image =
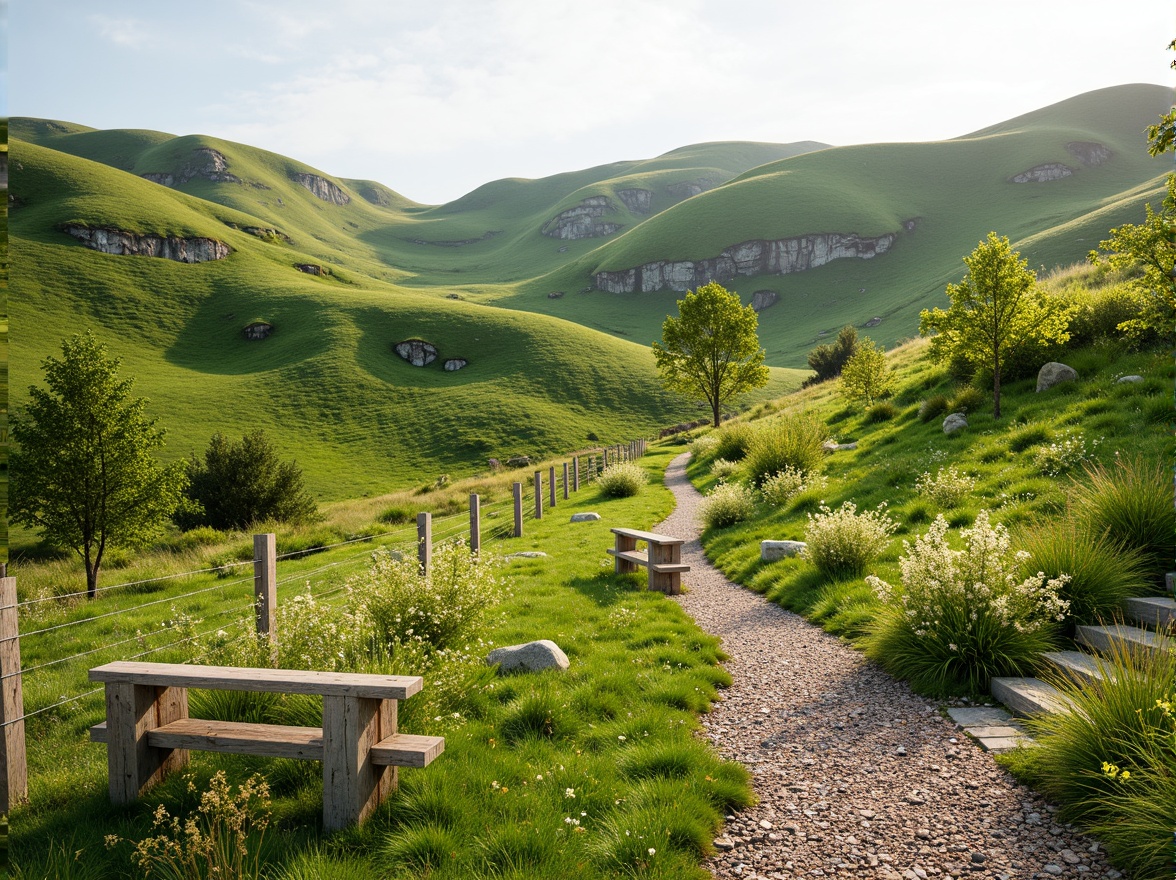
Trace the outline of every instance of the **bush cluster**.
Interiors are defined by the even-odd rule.
[[[924,423],[932,421],[938,416],[942,415],[948,412],[949,402],[945,395],[934,395],[921,402],[919,407],[918,414],[919,419]]]
[[[595,481],[605,496],[615,498],[629,497],[637,495],[648,484],[648,477],[644,470],[632,462],[623,462],[610,465],[602,470]]]
[[[948,524],[941,514],[913,547],[904,541],[907,554],[900,558],[901,586],[893,586],[873,575],[866,579],[884,605],[867,642],[867,653],[894,675],[910,680],[915,689],[932,694],[986,692],[992,676],[1024,674],[1033,668],[1039,654],[1051,646],[1051,626],[1063,619],[1069,604],[1059,595],[1067,578],[1065,574],[1048,580],[1044,574],[1021,577],[1028,553],[1011,551],[1008,533],[1003,525],[990,523],[988,511],[980,510],[972,528],[962,530],[964,550],[952,550],[946,539]]]
[[[952,398],[948,404],[948,409],[953,412],[976,413],[987,401],[987,395],[975,387],[970,385],[961,387]]]
[[[764,479],[760,486],[760,492],[767,502],[776,506],[782,506],[801,493],[808,491],[822,491],[827,485],[827,479],[822,475],[789,466]]]
[[[714,451],[719,442],[718,436],[713,433],[707,433],[693,439],[689,445],[689,450],[692,456],[696,460],[708,455]]]
[[[1088,443],[1083,433],[1067,430],[1062,437],[1038,447],[1033,455],[1034,465],[1044,476],[1057,476],[1075,469],[1079,465],[1091,461],[1095,450],[1101,442],[1101,438],[1097,438]]]
[[[726,425],[717,432],[717,441],[712,453],[715,457],[735,462],[740,461],[746,456],[755,430],[751,425],[745,422],[739,422]]]
[[[701,508],[701,517],[706,526],[712,528],[723,528],[748,519],[755,513],[755,493],[748,487],[740,483],[721,483],[704,497]]]
[[[741,465],[737,462],[730,461],[722,458],[718,458],[713,461],[710,468],[711,474],[721,481],[728,480],[740,471]]]
[[[769,477],[790,467],[806,472],[815,471],[823,462],[825,453],[822,446],[828,435],[826,426],[814,417],[806,414],[799,414],[772,419],[758,428],[752,436],[745,460],[745,472],[755,487],[759,487]]]
[[[806,548],[803,554],[829,579],[843,579],[862,576],[869,565],[886,551],[891,536],[897,528],[897,523],[886,514],[882,508],[858,514],[855,503],[846,500],[835,512],[822,503],[817,514],[808,514],[808,523],[805,533]]]

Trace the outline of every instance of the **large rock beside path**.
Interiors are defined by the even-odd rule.
[[[490,652],[485,659],[487,665],[499,664],[499,672],[532,671],[539,671],[552,668],[562,670],[569,669],[570,663],[566,655],[558,645],[550,640],[544,639],[527,643],[499,648]]]
[[[1063,382],[1077,380],[1078,372],[1068,365],[1057,362],[1049,362],[1040,368],[1037,381],[1036,392],[1047,390]]]
[[[761,545],[761,561],[773,561],[788,557],[796,556],[802,553],[807,546],[805,542],[790,540],[762,540]]]

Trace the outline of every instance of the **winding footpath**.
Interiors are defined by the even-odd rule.
[[[995,878],[1118,878],[1096,841],[1054,821],[1054,808],[1014,779],[939,712],[937,703],[919,696],[852,649],[796,615],[729,581],[707,561],[699,542],[701,496],[685,477],[686,453],[673,460],[666,471],[666,485],[676,494],[677,508],[656,530],[686,539],[682,560],[692,566],[680,604],[706,631],[721,637],[733,683],[703,722],[704,733],[724,757],[749,767],[759,804],[728,820],[707,867],[720,878],[880,877],[886,880],[958,877]]]

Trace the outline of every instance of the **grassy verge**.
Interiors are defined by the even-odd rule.
[[[613,876],[630,873],[654,877],[705,877],[698,864],[723,813],[751,800],[745,770],[720,761],[693,736],[697,717],[727,682],[716,640],[702,633],[673,602],[644,590],[644,579],[614,575],[606,555],[612,525],[650,527],[672,509],[672,496],[661,484],[661,473],[674,450],[656,450],[640,462],[653,484],[633,498],[607,499],[590,486],[527,526],[524,539],[487,540],[484,553],[538,551],[547,556],[510,559],[501,573],[510,593],[483,629],[477,655],[488,647],[550,637],[564,648],[572,664],[566,673],[496,677],[477,661],[457,663],[402,706],[402,730],[447,737],[446,754],[424,771],[401,771],[401,787],[363,828],[327,837],[320,830],[321,788],[319,765],[194,753],[191,770],[199,791],[219,769],[238,782],[255,772],[265,773],[272,789],[274,822],[261,844],[268,877],[482,877]],[[182,776],[167,781],[134,806],[111,809],[106,799],[105,749],[84,741],[84,729],[102,717],[100,698],[91,698],[64,714],[47,713],[30,720],[32,803],[13,814],[13,857],[23,876],[136,876],[127,842],[106,849],[106,834],[137,841],[150,833],[152,812],[159,803],[181,816],[197,805]],[[569,524],[573,511],[599,511],[599,522]],[[298,562],[323,566],[330,553]]]

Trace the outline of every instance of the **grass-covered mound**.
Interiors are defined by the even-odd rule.
[[[640,464],[652,485],[635,498],[611,499],[591,485],[525,528],[525,538],[496,540],[497,524],[509,518],[508,477],[494,485],[452,486],[433,494],[366,502],[327,512],[339,529],[367,523],[393,505],[415,498],[437,510],[476,487],[487,499],[484,555],[540,550],[547,556],[509,560],[479,576],[454,556],[456,594],[437,588],[437,608],[424,595],[415,598],[388,556],[372,571],[363,543],[281,563],[279,653],[293,665],[425,673],[425,690],[399,707],[402,731],[446,736],[446,752],[424,771],[401,770],[401,787],[363,828],[328,838],[321,833],[321,772],[319,764],[192,753],[196,791],[208,789],[217,770],[233,785],[264,773],[273,799],[272,820],[261,845],[268,877],[563,877],[610,877],[634,871],[657,877],[704,877],[699,864],[723,815],[751,800],[745,770],[720,761],[695,735],[696,719],[728,681],[715,639],[702,633],[675,603],[645,589],[644,579],[614,575],[608,555],[611,525],[648,528],[670,511],[673,497],[659,482],[673,449],[648,455]],[[103,716],[100,694],[35,716],[29,721],[31,805],[12,814],[12,854],[21,876],[131,876],[132,843],[152,834],[152,813],[162,803],[172,816],[193,813],[199,803],[179,774],[133,806],[112,810],[107,802],[105,749],[86,742],[85,729]],[[212,573],[106,594],[85,607],[71,600],[40,606],[39,626],[99,612],[119,611],[38,649],[30,638],[28,665],[111,642],[113,634],[138,631],[149,646],[197,637],[149,658],[163,660],[246,658],[249,642],[237,638],[253,626],[246,583],[224,578],[222,587],[189,598],[168,600],[218,582]],[[568,672],[497,676],[480,661],[490,647],[543,638],[555,640],[571,659]],[[314,725],[317,707],[307,700],[225,699],[210,693],[192,699],[205,715]],[[107,659],[101,651],[41,674],[43,688],[28,676],[25,699],[30,708],[89,690],[84,670]],[[419,640],[375,625],[408,612],[406,602],[425,614]],[[187,547],[177,564],[208,564],[224,547]],[[602,521],[568,524],[571,512],[601,512]],[[457,513],[436,529],[458,535],[465,514]],[[374,544],[411,545],[411,528]],[[108,850],[103,841],[109,833],[127,840]],[[174,621],[164,634],[154,632],[165,615]],[[340,614],[348,597],[358,616]],[[447,556],[434,558],[444,572]]]

